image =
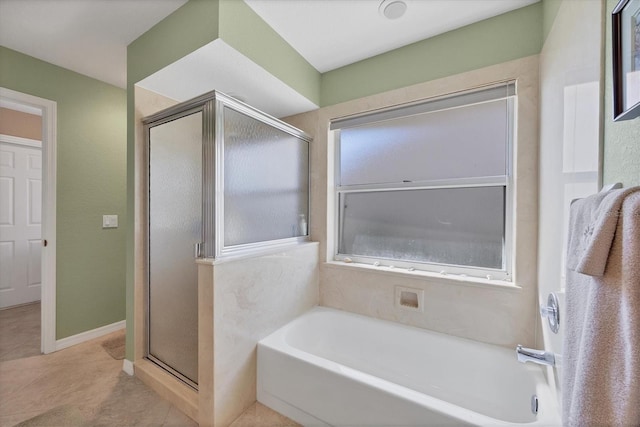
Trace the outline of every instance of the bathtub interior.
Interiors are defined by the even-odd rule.
[[[551,399],[541,385],[545,381],[540,367],[518,363],[514,352],[508,349],[399,324],[326,308],[317,307],[275,333],[284,345],[302,353],[311,361],[327,360],[340,366],[437,399],[487,417],[511,423],[534,423],[538,417],[531,411],[531,398],[536,395],[548,406]]]

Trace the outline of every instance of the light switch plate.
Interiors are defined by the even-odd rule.
[[[103,215],[103,221],[102,228],[117,228],[118,226],[118,215]]]

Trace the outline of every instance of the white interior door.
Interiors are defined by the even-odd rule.
[[[0,142],[0,308],[23,304],[40,300],[41,296],[41,251],[42,247],[41,234],[42,194],[42,157],[41,148]]]

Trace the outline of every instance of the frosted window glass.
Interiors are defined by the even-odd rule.
[[[341,194],[341,228],[339,254],[367,256],[371,257],[500,269],[503,267],[504,209],[504,186],[482,187],[348,193]]]
[[[289,134],[250,117],[225,107],[224,114],[224,247],[294,237],[308,234],[300,225],[301,214],[308,222],[308,143]]]
[[[198,355],[197,266],[194,259],[194,244],[202,241],[202,114],[200,112],[150,128],[149,167],[149,354],[155,357],[196,383],[198,379]]]
[[[503,99],[489,102],[393,119],[340,130],[340,165],[341,185],[389,183],[492,176],[503,176],[507,174],[508,132],[508,100]]]

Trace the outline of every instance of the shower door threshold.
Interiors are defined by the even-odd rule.
[[[198,392],[198,384],[194,382],[179,372],[163,362],[151,355],[147,355],[146,359],[153,363],[173,376],[188,386]]]

